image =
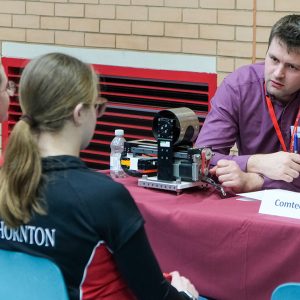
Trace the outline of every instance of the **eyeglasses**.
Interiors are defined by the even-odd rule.
[[[94,105],[96,113],[97,118],[100,118],[104,113],[106,109],[107,99],[103,98],[104,97],[99,97],[96,104]]]
[[[4,90],[0,91],[1,93],[6,92],[7,92],[8,95],[12,97],[13,96],[15,95],[17,87],[15,83],[16,82],[10,81],[8,81],[7,84],[6,88]]]

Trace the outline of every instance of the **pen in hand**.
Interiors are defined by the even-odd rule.
[[[298,136],[296,132],[294,135],[294,146],[293,144],[294,148],[294,153],[298,153]]]

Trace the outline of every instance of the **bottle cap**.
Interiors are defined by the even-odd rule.
[[[123,136],[124,134],[124,130],[122,129],[116,129],[115,131],[115,135],[118,136]]]

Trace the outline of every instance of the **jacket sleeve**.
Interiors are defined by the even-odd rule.
[[[300,177],[294,179],[293,182],[287,182],[280,180],[273,180],[267,177],[264,177],[264,183],[262,187],[262,189],[282,189],[294,191],[299,192],[300,190]]]
[[[190,299],[175,289],[164,277],[157,261],[153,253],[145,232],[144,227],[141,227],[120,249],[113,254],[120,272],[122,276],[127,283],[129,287],[139,300],[183,300]]]
[[[220,159],[235,160],[240,167],[245,172],[249,155],[244,155],[240,156],[230,155],[230,150],[236,142],[239,131],[239,107],[240,103],[239,98],[239,91],[226,83],[226,79],[225,78],[217,90],[215,95],[211,101],[211,109],[206,118],[203,126],[196,141],[195,146],[198,147],[211,146],[214,153],[211,163],[213,167]]]

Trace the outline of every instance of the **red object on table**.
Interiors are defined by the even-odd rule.
[[[186,190],[180,195],[167,191],[143,188],[137,186],[137,178],[129,177],[118,181],[124,184],[133,196],[146,222],[145,227],[151,244],[163,271],[178,270],[180,274],[189,278],[196,286],[200,294],[223,300],[264,300],[269,299],[274,288],[281,283],[292,281],[300,282],[299,255],[300,251],[300,220],[288,218],[259,214],[260,201],[240,201],[235,198],[221,199],[218,193],[212,190],[203,191],[197,190]]]
[[[168,280],[170,283],[172,280],[172,275],[169,273],[164,272],[163,275],[167,281]]]

